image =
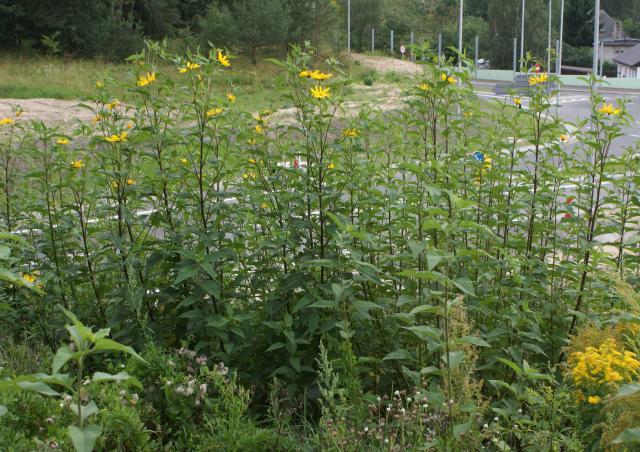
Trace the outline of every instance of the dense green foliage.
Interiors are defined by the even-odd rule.
[[[342,50],[346,47],[346,0],[111,0],[96,2],[86,2],[78,0],[0,0],[0,30],[4,31],[1,47],[8,49],[111,58],[122,58],[142,47],[143,36],[158,39],[168,37],[176,48],[207,46],[208,41],[225,43],[235,49],[249,53],[254,57],[259,47],[286,48],[289,43],[302,43],[307,39],[322,48]],[[457,45],[458,0],[352,0],[352,43],[355,50],[371,49],[371,29],[376,28],[376,49],[388,51],[390,44],[390,31],[394,30],[396,51],[401,42],[408,43],[412,31],[417,43],[428,42],[435,46],[438,34],[442,33],[444,49]],[[512,60],[512,42],[520,33],[520,0],[466,0],[464,42],[469,55],[473,54],[475,35],[480,37],[480,58],[490,58],[496,68],[509,68]],[[570,45],[564,54],[571,61],[573,48],[587,48],[591,46],[593,34],[593,0],[572,0],[566,2],[565,21],[565,42]],[[547,45],[548,0],[526,0],[526,48],[538,57],[545,57]],[[640,0],[602,0],[602,7],[615,18],[624,21],[626,31],[635,36],[640,16]],[[553,3],[553,44],[558,37],[560,1]]]
[[[313,450],[480,450],[582,450],[636,441],[640,342],[640,307],[634,290],[639,270],[637,221],[639,215],[637,146],[612,156],[611,146],[630,119],[623,101],[608,105],[594,90],[590,116],[576,125],[563,124],[554,116],[544,76],[532,78],[527,108],[517,108],[519,97],[489,104],[479,101],[468,82],[470,74],[426,54],[424,69],[396,109],[384,110],[372,105],[353,112],[343,101],[350,82],[333,59],[316,68],[312,50],[295,48],[285,62],[275,61],[284,75],[293,117],[270,111],[248,112],[239,107],[233,85],[233,62],[218,48],[205,55],[171,56],[163,46],[153,44],[132,58],[126,99],[112,99],[110,81],[98,81],[93,99],[85,105],[96,117],[70,130],[22,119],[18,106],[14,116],[0,119],[0,220],[5,231],[24,238],[16,242],[5,237],[0,253],[5,269],[0,295],[1,379],[34,372],[23,351],[31,343],[41,372],[54,352],[52,375],[38,381],[60,381],[61,356],[84,359],[68,346],[62,305],[84,323],[111,328],[89,333],[85,373],[125,371],[142,383],[138,392],[83,382],[82,376],[67,376],[78,398],[104,408],[92,418],[102,433],[95,444],[102,450],[254,450],[299,448]],[[0,445],[15,444],[27,451],[51,443],[70,445],[64,428],[72,422],[68,408],[12,387],[0,394]],[[113,339],[138,351],[144,360],[94,355],[103,339]],[[591,369],[606,358],[609,367]]]

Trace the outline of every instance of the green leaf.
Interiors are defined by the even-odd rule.
[[[100,427],[96,425],[87,426],[82,430],[74,425],[68,426],[68,431],[75,449],[78,452],[91,452],[97,439],[101,433]]]
[[[53,359],[52,366],[52,373],[57,374],[68,361],[75,358],[78,355],[72,351],[67,345],[64,345],[59,347],[56,354]]]
[[[490,344],[483,339],[477,336],[472,336],[468,335],[470,336],[464,336],[460,338],[457,342],[470,344],[475,345],[481,347],[490,347]]]
[[[315,308],[334,308],[338,306],[339,302],[337,299],[331,300],[323,300],[321,299],[309,305],[308,307]]]
[[[464,360],[466,354],[462,351],[450,351],[448,355],[449,359],[448,365],[450,369],[454,369],[460,365]],[[447,355],[446,353],[441,356],[443,363],[447,364]]]
[[[411,359],[412,357],[410,353],[405,349],[401,349],[397,350],[387,354],[383,359],[384,360],[396,360]]]
[[[80,416],[83,422],[90,416],[98,412],[100,410],[97,406],[94,401],[90,401],[87,405],[81,406]],[[68,406],[74,414],[78,417],[78,407],[77,403],[72,403]]]
[[[462,424],[458,424],[453,426],[453,432],[454,436],[459,436],[467,432],[470,428],[473,422],[469,421],[467,422]]]
[[[143,388],[142,384],[134,377],[130,375],[124,371],[122,371],[116,374],[111,374],[100,372],[95,372],[92,378],[93,382],[107,381],[111,381],[122,382],[135,386],[141,389]]]
[[[615,396],[616,398],[619,397],[624,397],[632,395],[639,391],[640,391],[640,384],[638,383],[629,383],[631,384],[626,384],[621,386]]]
[[[451,282],[463,292],[469,295],[474,296],[475,296],[475,294],[472,282],[467,278],[458,278],[454,280]]]
[[[147,363],[132,347],[121,344],[113,340],[106,338],[101,338],[96,341],[94,346],[91,350],[91,352],[100,352],[107,351],[122,352],[133,356],[143,362]]]
[[[41,381],[16,381],[17,386],[24,390],[32,391],[37,392],[44,395],[54,396],[61,395],[57,391],[53,390],[50,386],[45,383]]]
[[[0,405],[0,417],[6,414],[8,411],[6,407],[2,405]]]
[[[498,361],[506,365],[514,370],[519,377],[523,372],[522,368],[521,368],[515,363],[509,360],[502,358],[497,358]]]
[[[618,435],[612,442],[612,444],[626,444],[631,443],[636,444],[640,444],[640,428],[628,428]]]
[[[405,327],[403,328],[413,332],[418,338],[422,340],[433,339],[438,339],[442,333],[442,331],[436,328],[424,325],[416,325],[418,326]]]
[[[443,256],[436,254],[432,253],[428,253],[426,257],[427,259],[427,266],[429,271],[433,270],[443,259]]]

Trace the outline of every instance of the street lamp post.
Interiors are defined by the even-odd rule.
[[[524,57],[524,42],[525,20],[525,16],[526,0],[522,0],[521,5],[521,25],[520,48],[520,58],[521,56],[520,66],[523,67],[525,55]]]
[[[551,47],[552,41],[551,43],[552,25],[552,6],[553,0],[549,0],[548,3],[549,8],[548,9],[548,39],[547,54],[547,58],[546,71],[550,73],[551,65]]]
[[[462,68],[462,60],[463,26],[463,16],[464,0],[460,0],[459,14],[458,45],[458,50],[459,54],[458,59],[458,69],[461,70]]]
[[[559,39],[559,47],[557,59],[557,75],[560,77],[561,73],[563,46],[563,40],[564,18],[564,4],[565,0],[561,0],[560,20]]]
[[[347,38],[348,50],[349,54],[351,51],[351,0],[347,0],[347,20],[348,34]]]
[[[595,0],[594,19],[594,32],[593,55],[593,74],[596,75],[598,74],[598,64],[599,42],[599,33],[600,23],[599,18],[600,4],[600,0]]]

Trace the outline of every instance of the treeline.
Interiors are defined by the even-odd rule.
[[[291,42],[311,41],[315,46],[327,51],[340,50],[346,47],[346,0],[23,0],[0,0],[0,30],[3,36],[0,45],[7,50],[117,59],[127,56],[141,47],[144,38],[160,39],[168,37],[173,45],[179,48],[206,46],[209,41],[251,54],[254,58],[261,48],[285,48]],[[435,47],[438,35],[442,33],[443,47],[456,46],[459,0],[352,0],[352,47],[357,50],[371,49],[371,29],[376,29],[376,49],[388,50],[390,46],[390,33],[393,29],[396,50],[400,43],[408,43],[412,31],[416,42],[429,42]],[[475,36],[479,37],[481,58],[491,59],[495,67],[509,67],[512,60],[513,37],[519,36],[521,0],[465,0],[465,41],[469,54],[473,53]],[[583,64],[589,57],[593,26],[593,0],[567,0],[565,6],[565,61],[569,64]],[[541,58],[546,54],[547,40],[548,0],[526,0],[526,49]],[[602,6],[612,17],[622,20],[629,35],[640,36],[640,0],[602,0]],[[553,0],[553,43],[558,37],[560,0]]]

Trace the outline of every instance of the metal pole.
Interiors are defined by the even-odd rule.
[[[594,33],[593,56],[593,66],[592,70],[594,75],[597,75],[598,67],[598,60],[599,38],[599,33],[600,23],[599,18],[600,4],[600,0],[595,0],[594,17]]]
[[[478,65],[479,45],[479,37],[477,34],[475,37],[475,53],[474,57],[475,73],[475,74],[477,78],[478,70]]]
[[[513,43],[513,78],[515,81],[517,69],[517,58],[518,54],[517,45],[518,39],[519,38],[515,37]]]
[[[556,65],[556,72],[558,76],[560,75],[561,69],[559,65],[559,58],[561,46],[561,42],[560,40],[556,40],[556,50],[557,54]],[[560,87],[558,83],[556,94],[556,115],[558,118],[559,114],[559,110],[560,92]]]
[[[414,54],[413,50],[414,40],[414,33],[415,32],[411,31],[410,38],[410,49],[409,47],[410,55],[410,61],[413,61]]]
[[[551,47],[552,41],[551,43],[552,23],[552,4],[553,0],[549,0],[548,17],[548,36],[547,57],[546,72],[551,72]]]
[[[561,0],[561,9],[560,13],[561,17],[560,20],[559,39],[559,43],[560,43],[558,52],[557,63],[557,75],[560,76],[562,69],[562,62],[563,40],[564,18],[564,4],[565,0]]]
[[[463,34],[463,16],[464,0],[460,0],[459,14],[458,45],[458,50],[459,54],[458,59],[458,69],[461,70],[462,68],[462,52]]]
[[[348,51],[350,54],[351,50],[351,0],[347,0],[347,8],[348,12],[347,17],[348,37],[347,41],[348,47]]]
[[[525,15],[526,1],[522,0],[521,6],[522,10],[521,15],[521,25],[520,48],[520,59],[521,57],[520,63],[521,69],[524,65],[524,61],[525,59],[524,52],[524,41],[525,19]]]
[[[604,52],[604,44],[601,40],[600,44],[599,53],[599,76],[602,77],[603,75]]]
[[[440,62],[442,55],[442,35],[443,34],[439,33],[438,38],[438,61]]]
[[[392,29],[390,32],[390,50],[393,55],[394,49],[394,32]]]
[[[372,53],[375,52],[375,30],[376,29],[372,28],[371,33],[371,49]]]

